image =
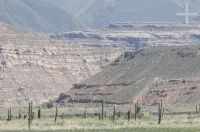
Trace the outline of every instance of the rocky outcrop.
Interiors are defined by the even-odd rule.
[[[152,31],[167,31],[174,30],[172,31],[182,30],[180,31],[184,30],[188,30],[188,29],[192,30],[196,30],[200,28],[200,25],[197,23],[193,23],[189,25],[187,25],[180,23],[168,23],[162,22],[164,23],[160,22],[156,23],[148,22],[140,23],[124,22],[120,22],[118,23],[110,24],[106,27],[107,29],[118,30],[132,30],[139,31],[137,30]]]
[[[158,100],[163,99],[164,103],[168,104],[183,103],[195,104],[195,103],[199,102],[197,97],[199,93],[199,81],[195,81],[187,80],[183,81],[182,79],[178,80],[178,78],[176,81],[172,80],[168,81],[167,80],[163,86],[162,84],[162,89],[154,89],[150,88],[149,90],[142,94],[140,98],[140,102],[144,105],[157,105],[159,104]],[[156,86],[157,88],[160,86]]]
[[[111,44],[118,45],[123,44],[132,48],[139,49],[146,47],[155,46],[172,46],[189,45],[195,43],[197,43],[200,39],[200,24],[195,23],[197,24],[186,25],[178,23],[118,23],[114,24],[111,24],[105,28],[93,31],[93,30],[89,31],[58,33],[60,34],[51,35],[51,38],[56,39],[65,39],[81,41],[87,41],[89,40],[94,41],[100,44],[105,42],[111,45]]]

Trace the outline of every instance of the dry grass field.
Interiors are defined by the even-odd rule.
[[[133,109],[131,119],[128,123],[128,118],[126,113],[122,112],[120,118],[117,112],[114,123],[112,117],[113,119],[112,111],[108,111],[103,121],[99,120],[99,116],[95,116],[93,113],[99,112],[102,110],[99,108],[87,108],[87,118],[84,118],[84,115],[82,111],[85,108],[79,108],[79,110],[75,111],[75,108],[58,108],[58,118],[55,124],[55,108],[50,109],[42,109],[41,113],[42,113],[41,119],[38,119],[37,114],[37,109],[33,110],[35,114],[31,126],[31,132],[50,132],[54,131],[59,132],[114,132],[132,132],[130,131],[139,132],[198,132],[200,129],[199,125],[200,123],[200,114],[196,114],[195,112],[192,114],[187,113],[183,114],[164,114],[162,119],[161,124],[158,125],[158,116],[155,111],[155,113],[141,112],[138,116],[137,120],[135,122],[134,115],[134,111]],[[20,131],[24,132],[28,131],[28,118],[24,119],[24,115],[27,113],[27,109],[22,109],[21,112],[22,117],[23,118],[19,119],[18,114],[18,109],[12,109],[12,116],[13,116],[11,121],[7,121],[7,110],[1,110],[0,131],[7,132],[12,132]],[[64,117],[62,120],[62,115],[64,112]]]

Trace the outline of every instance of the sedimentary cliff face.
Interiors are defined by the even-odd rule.
[[[14,29],[4,24],[0,24],[0,92],[0,107],[15,106],[25,106],[29,100],[33,100],[37,105],[50,100],[58,96],[62,91],[68,91],[72,84],[77,83],[92,76],[99,72],[107,65],[120,55],[121,51],[116,48],[112,48],[112,47],[104,49],[104,47],[97,47],[85,46],[81,43],[51,40],[44,36],[39,34],[26,32],[18,29]]]
[[[118,45],[122,44],[136,49],[140,49],[145,47],[158,46],[174,46],[189,45],[198,43],[200,39],[200,24],[196,23],[190,25],[186,25],[178,23],[117,23],[115,24],[111,24],[108,26],[99,30],[92,31],[70,32],[63,33],[57,34],[51,36],[52,38],[61,39],[82,40],[82,41],[89,40],[94,40],[99,42],[100,43],[104,42],[102,41],[106,41],[109,43],[114,45]]]

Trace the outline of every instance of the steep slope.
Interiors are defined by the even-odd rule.
[[[85,46],[80,43],[76,42],[58,41],[52,40],[45,36],[35,33],[24,31],[20,29],[12,27],[6,24],[0,24],[0,92],[0,107],[13,106],[26,106],[28,101],[32,100],[38,105],[58,96],[62,91],[69,90],[73,83],[77,83],[90,77],[101,71],[104,67],[114,60],[121,52],[121,51],[116,48],[111,47],[105,50],[104,47],[95,47]]]
[[[183,47],[161,47],[144,49],[134,53],[125,53],[125,58],[122,62],[122,56],[117,59],[112,65],[98,74],[84,81],[79,84],[74,84],[70,91],[70,94],[67,94],[68,96],[62,94],[58,100],[59,103],[67,103],[76,102],[80,103],[99,102],[104,99],[108,103],[126,104],[138,101],[145,105],[156,105],[162,97],[165,104],[182,103],[199,104],[200,102],[198,98],[200,94],[200,46],[185,46]]]
[[[150,22],[183,22],[183,18],[175,16],[177,12],[183,12],[184,10],[184,3],[189,3],[190,7],[190,11],[192,12],[194,11],[200,13],[200,11],[198,7],[200,6],[200,1],[198,0],[164,0],[166,1],[160,0],[155,0],[151,1],[147,0],[95,0],[73,0],[73,2],[70,0],[47,0],[45,1],[49,1],[60,8],[61,8],[72,14],[91,26],[98,26],[107,25],[111,23],[128,21],[137,22],[145,21]]]
[[[1,0],[0,3],[0,21],[14,25],[42,32],[61,32],[74,30],[79,29],[81,29],[81,25],[78,20],[65,11],[62,10],[54,6],[49,3],[45,2],[42,0],[33,0],[35,1],[29,0],[17,0],[13,1],[9,0]]]

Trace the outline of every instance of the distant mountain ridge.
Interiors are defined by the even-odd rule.
[[[185,3],[189,3],[189,11],[193,12],[197,12],[200,13],[200,9],[199,8],[200,4],[200,0],[164,0],[166,1],[160,0],[151,0],[153,1],[145,0],[72,0],[74,1],[68,0],[45,0],[47,1],[60,8],[61,8],[77,18],[91,27],[102,26],[104,26],[112,23],[128,21],[135,22],[184,22],[184,17],[177,17],[176,14],[178,12],[184,12],[185,10]]]
[[[101,26],[105,26],[112,23],[128,21],[133,22],[184,22],[184,17],[177,17],[176,14],[178,12],[184,12],[184,3],[189,3],[189,12],[195,12],[200,13],[200,0],[155,0],[151,1],[147,0],[72,0],[13,0],[0,0],[0,21],[14,25],[20,26],[31,29],[37,31],[50,33],[80,30],[94,28]]]

